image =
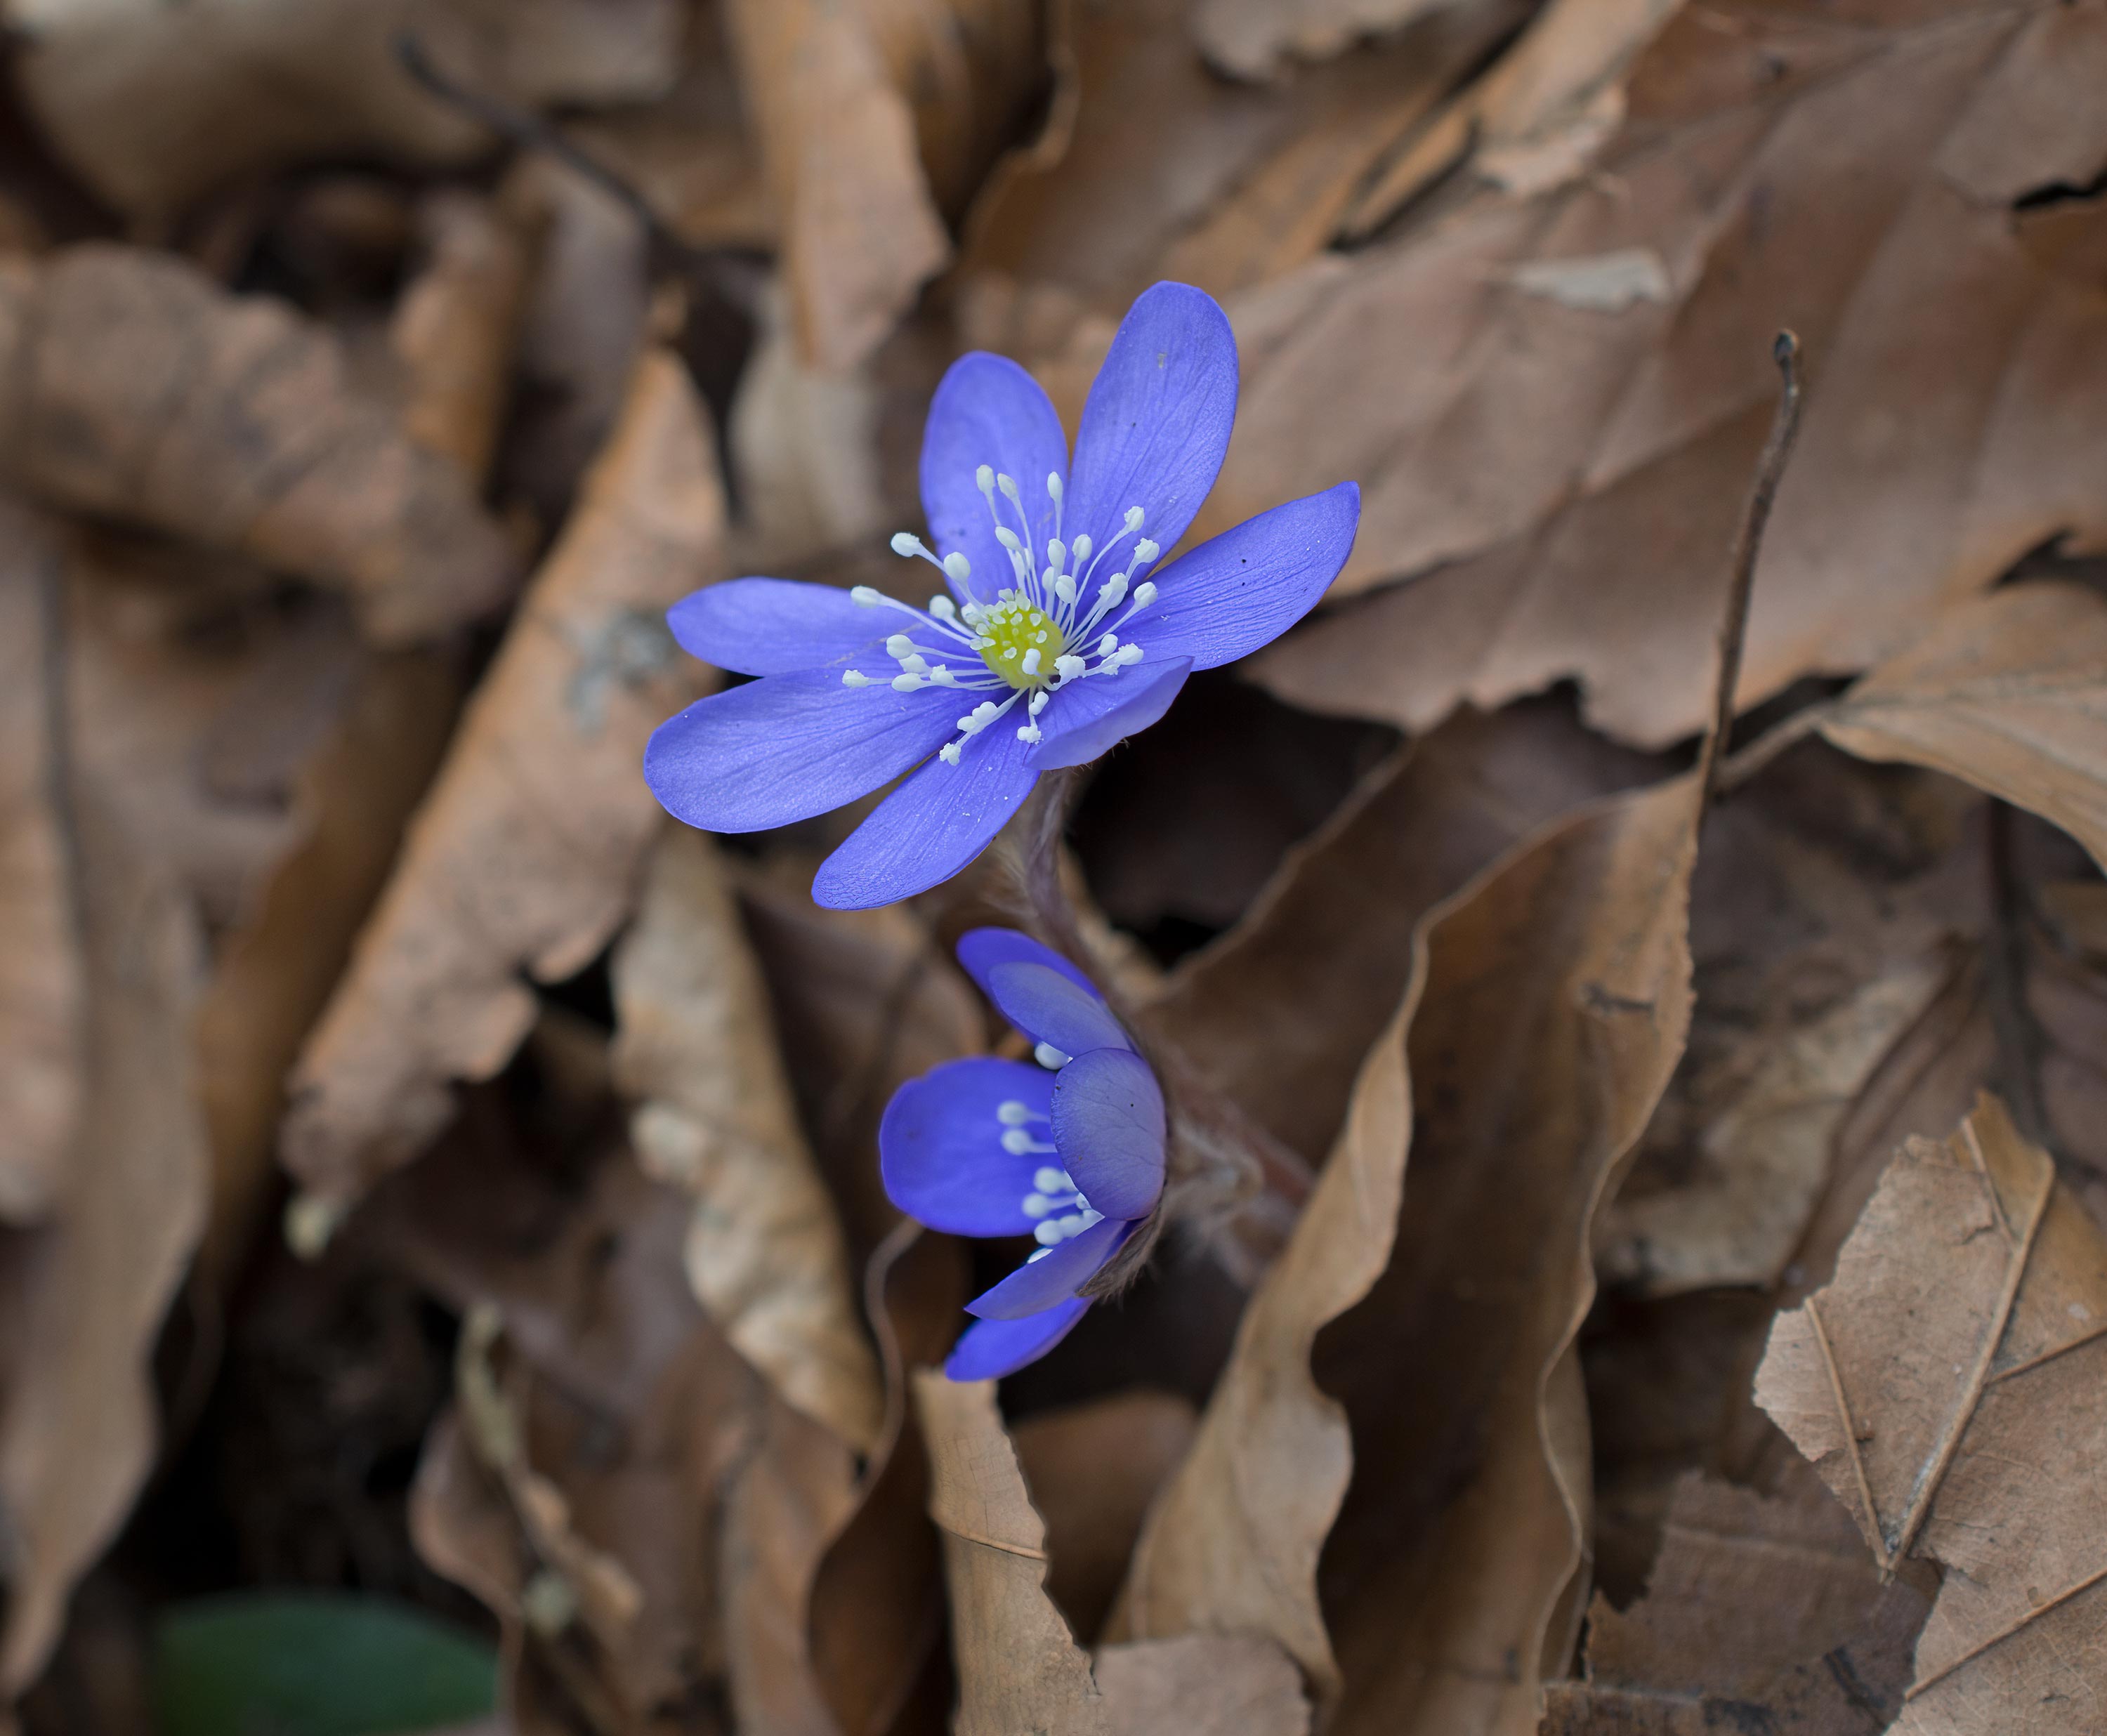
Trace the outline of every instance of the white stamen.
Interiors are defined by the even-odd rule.
[[[1135,550],[1137,563],[1145,564],[1153,562],[1160,553],[1160,546],[1152,540],[1144,539],[1137,544]]]
[[[1072,546],[1072,552],[1075,562],[1078,567],[1089,558],[1094,545],[1092,539],[1086,534],[1081,534],[1075,539]]]
[[[887,655],[896,659],[903,658],[914,652],[913,639],[905,633],[890,635],[885,642],[885,649]]]
[[[1069,1213],[1057,1220],[1064,1237],[1071,1237],[1082,1232],[1088,1226],[1085,1217],[1080,1213]]]
[[[894,535],[891,539],[891,546],[896,554],[903,557],[927,556],[928,552],[919,536],[903,532]]]
[[[1058,505],[1063,501],[1064,490],[1062,482],[1058,473],[1049,473],[1046,482],[1047,493]]]
[[[1084,658],[1072,654],[1065,654],[1054,659],[1054,666],[1057,674],[1063,682],[1080,678],[1087,670],[1087,663]]]
[[[851,669],[842,671],[842,684],[846,688],[858,689],[872,685],[871,678],[856,670]]]
[[[860,607],[877,607],[888,600],[878,591],[871,586],[858,585],[851,589],[850,594],[852,603]]]
[[[1035,1045],[1034,1056],[1041,1066],[1056,1071],[1067,1064],[1071,1057],[1049,1043],[1040,1042]]]
[[[891,684],[895,691],[905,693],[917,691],[928,684],[925,677],[912,673],[904,673],[893,678]]]
[[[963,553],[955,551],[944,558],[941,565],[947,576],[955,582],[963,585],[969,580],[971,569],[968,559]],[[948,609],[949,601],[947,598],[945,601]]]
[[[1059,1220],[1047,1219],[1040,1222],[1034,1231],[1035,1239],[1049,1250],[1065,1237]]]
[[[1144,581],[1134,590],[1134,601],[1137,607],[1143,608],[1154,601],[1158,593],[1157,585],[1152,581]]]
[[[1108,632],[1099,641],[1097,648],[1099,656],[1109,656],[1117,649],[1118,643],[1116,634]]]
[[[933,684],[948,687],[956,687],[958,684],[955,674],[947,665],[939,665],[928,671],[929,679]]]
[[[999,1105],[996,1112],[998,1122],[1005,1126],[1018,1126],[1036,1118],[1027,1105],[1018,1100],[1009,1100]]]
[[[1087,1202],[1079,1195],[1077,1202],[1084,1206],[1083,1216],[1084,1226],[1086,1229],[1103,1220],[1105,1214],[1089,1207]]]
[[[959,742],[953,742],[946,743],[939,749],[939,756],[945,763],[955,766],[960,762],[961,747]]]
[[[1044,1218],[1054,1209],[1054,1202],[1041,1192],[1035,1191],[1027,1195],[1022,1201],[1022,1208],[1027,1216],[1034,1219]]]
[[[1124,524],[1124,533],[1130,535],[1139,528],[1144,519],[1143,509],[1139,506],[1132,506],[1126,512]]]
[[[1024,652],[1022,666],[1022,671],[1027,675],[1036,675],[1040,668],[1041,653],[1036,646]],[[1045,636],[1042,633],[1040,636],[1043,640]]]
[[[898,658],[903,670],[907,672],[919,674],[928,674],[929,666],[924,658],[918,650]]]
[[[1072,1182],[1064,1169],[1053,1166],[1042,1166],[1036,1170],[1032,1178],[1033,1186],[1042,1194],[1066,1195],[1074,1191]]]
[[[958,612],[951,598],[946,594],[938,594],[932,597],[928,606],[928,611],[932,615],[946,621],[955,621]],[[952,557],[962,560],[964,557]]]
[[[1049,702],[1050,696],[1046,690],[1041,689],[1032,695],[1028,705],[1029,715],[1036,720]]]
[[[1020,491],[1015,481],[1007,474],[998,473],[996,476],[997,486],[1006,498],[1018,507],[1021,515],[1022,512]]]
[[[982,464],[977,467],[975,476],[977,487],[985,494],[991,494],[994,487],[994,473],[991,466]]]
[[[1060,539],[1055,536],[1049,540],[1047,549],[1048,571],[1049,575],[1058,576],[1061,572],[1068,553]]]
[[[1054,580],[1054,589],[1057,597],[1066,609],[1072,608],[1077,598],[1077,588],[1074,578],[1066,574],[1059,574]]]
[[[995,535],[1000,544],[1012,554],[1013,561],[1022,556],[1022,545],[1015,532],[1004,527],[996,528]]]

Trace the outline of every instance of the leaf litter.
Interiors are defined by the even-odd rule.
[[[2095,1370],[2107,1296],[2107,587],[2098,559],[2107,252],[2101,7],[1889,2],[1814,15],[1628,0],[771,6],[726,0],[155,7],[21,0],[0,166],[0,1720],[29,1736],[151,1736],[155,1637],[258,1588],[422,1606],[497,1678],[488,1736],[932,1736],[946,1730],[1588,1733],[2094,1730],[2107,1689]],[[717,839],[669,821],[640,774],[652,727],[727,677],[678,649],[666,608],[748,572],[925,600],[883,541],[924,524],[914,453],[937,378],[975,347],[1020,360],[1073,425],[1123,310],[1161,278],[1226,303],[1242,370],[1236,436],[1194,537],[1347,478],[1364,502],[1353,556],[1320,612],[1093,768],[955,879],[880,910],[820,909],[811,877],[869,809]],[[1024,926],[1071,949],[1169,1088],[1171,1149],[1197,1152],[1124,1292],[1000,1384],[945,1379],[964,1307],[1030,1250],[903,1219],[877,1162],[887,1102],[932,1068],[1031,1058],[955,957],[969,931]],[[1737,543],[1787,327],[1799,334],[1806,421],[1759,548]],[[1710,643],[1752,561],[1754,583],[1724,712]]]

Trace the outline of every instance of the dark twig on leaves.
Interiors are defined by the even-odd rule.
[[[1989,801],[1985,855],[1991,906],[1984,952],[1988,1003],[1997,1045],[1997,1083],[2020,1133],[2031,1142],[2054,1153],[2055,1147],[2042,1089],[2042,1070],[2050,1045],[2028,999],[2028,939],[2033,920],[2032,904],[2015,862],[2015,810],[2006,802],[1994,799]]]
[[[1733,547],[1728,590],[1721,626],[1714,714],[1701,751],[1700,763],[1700,809],[1709,803],[1720,787],[1720,770],[1732,726],[1756,565],[1765,527],[1797,433],[1802,394],[1798,366],[1799,350],[1795,334],[1788,330],[1778,333],[1772,351],[1781,379],[1781,393]]]

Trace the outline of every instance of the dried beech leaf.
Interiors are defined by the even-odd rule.
[[[9,503],[0,506],[0,538],[9,550],[8,565],[0,574],[0,1125],[8,1131],[0,1156],[0,1220],[20,1224],[41,1215],[60,1186],[65,1157],[74,1143],[83,1106],[86,988],[61,784],[59,554],[54,540],[33,514]]]
[[[1896,1730],[1916,1736],[2007,1729],[2047,1733],[2095,1731],[2106,1716],[2107,1507],[2095,1470],[2107,1422],[2101,1359],[2107,1351],[2107,1241],[2044,1153],[2019,1137],[2001,1105],[1987,1097],[1947,1141],[1912,1140],[1894,1160],[1842,1250],[1831,1284],[1776,1320],[1755,1397],[1855,1517],[1883,1568],[1916,1552],[1948,1569],[1916,1652],[1914,1677]]]
[[[58,1635],[74,1581],[110,1543],[153,1462],[158,1429],[150,1361],[163,1317],[204,1224],[210,1161],[195,1101],[190,1021],[203,963],[200,926],[184,887],[154,854],[155,839],[133,834],[88,774],[72,780],[70,815],[78,841],[88,991],[85,1108],[45,1222],[9,1239],[0,1255],[0,1294],[8,1300],[7,1353],[0,1366],[0,1508],[9,1516],[8,1603],[0,1638],[0,1702],[11,1702],[37,1675]]]
[[[900,7],[869,0],[730,0],[726,16],[777,211],[780,248],[799,343],[809,361],[827,372],[852,369],[890,333],[926,282],[951,258],[942,208],[971,187],[975,170],[1000,144],[1018,105],[1040,82],[1036,7],[1012,0],[949,0],[929,7]]]
[[[231,298],[192,268],[166,255],[94,243],[68,249],[44,262],[0,261],[0,345],[8,388],[0,403],[0,469],[50,503],[165,532],[347,592],[373,638],[390,644],[424,638],[485,614],[511,590],[514,559],[496,523],[477,504],[459,469],[409,440],[387,406],[356,389],[339,341],[283,304],[264,298]]]
[[[399,34],[414,33],[433,58],[466,85],[529,105],[633,101],[664,90],[676,74],[685,10],[673,0],[195,0],[175,11],[151,0],[7,0],[7,21],[27,44],[18,76],[28,101],[63,154],[106,199],[131,210],[164,213],[231,176],[320,158],[376,155],[428,162],[465,161],[486,149],[489,135],[411,79],[395,52]]]
[[[1768,1736],[1858,1736],[1885,1726],[1900,1708],[1912,1646],[1930,1604],[1927,1590],[1907,1580],[1884,1581],[1844,1509],[1804,1472],[1788,1493],[1771,1497],[1689,1474],[1678,1483],[1660,1554],[1642,1599],[1620,1613],[1598,1594],[1590,1610],[1586,1681],[1551,1684],[1543,1736],[1694,1736],[1757,1720]]]
[[[2107,601],[2075,584],[2031,583],[1998,590],[1936,617],[1924,632],[1812,718],[1828,739],[1862,759],[1907,761],[1946,773],[2061,826],[2107,865]]]
[[[1192,29],[1207,59],[1226,73],[1250,79],[1275,74],[1290,57],[1314,61],[1334,55],[1360,37],[1396,30],[1425,13],[1445,5],[1448,0],[1202,0],[1193,13]]]
[[[1246,369],[1235,441],[1196,534],[1350,474],[1364,490],[1360,534],[1336,596],[1413,579],[1336,610],[1260,657],[1260,678],[1290,703],[1424,727],[1464,700],[1486,707],[1577,675],[1589,720],[1624,739],[1657,745],[1691,732],[1706,715],[1713,636],[1744,483],[1772,414],[1772,337],[1789,325],[1813,359],[1803,433],[1766,541],[1738,698],[1750,704],[1804,674],[1853,672],[1887,654],[1930,608],[1986,585],[2027,550],[2060,535],[2087,549],[2107,538],[2107,307],[2082,271],[2065,273],[2035,251],[2014,197],[2030,188],[2088,182],[2107,162],[2107,117],[2080,97],[2107,56],[2107,7],[2029,4],[2014,11],[1876,5],[1847,30],[1738,1],[1675,16],[1630,71],[1629,117],[1581,181],[1534,200],[1490,193],[1351,256],[1323,258],[1233,307]],[[1611,313],[1567,307],[1512,285],[1517,269],[1643,248],[1664,261],[1672,293]]]
[[[842,1228],[803,1133],[778,1050],[766,985],[747,940],[730,875],[712,839],[681,827],[663,832],[652,859],[637,918],[615,951],[613,969],[619,1030],[613,1064],[624,1092],[640,1101],[630,1122],[632,1142],[645,1170],[694,1197],[685,1264],[695,1294],[729,1340],[792,1404],[825,1424],[859,1452],[869,1450],[878,1432],[883,1402],[876,1362],[856,1315]]]
[[[281,1146],[285,1161],[311,1192],[338,1205],[350,1202],[377,1175],[412,1158],[447,1120],[453,1080],[489,1077],[504,1065],[532,1021],[533,997],[519,972],[554,981],[577,972],[600,950],[627,908],[637,865],[661,816],[635,769],[648,731],[691,695],[694,677],[662,626],[664,607],[713,576],[725,510],[708,425],[679,361],[655,351],[640,361],[622,421],[583,490],[578,508],[536,578],[421,809],[385,895],[297,1070]]]
[[[932,1477],[930,1511],[942,1534],[952,1612],[952,1644],[961,1688],[957,1736],[997,1736],[1028,1729],[1050,1736],[1140,1736],[1166,1728],[1165,1717],[1197,1736],[1305,1736],[1310,1718],[1290,1658],[1256,1635],[1195,1635],[1107,1649],[1108,1669],[1098,1678],[1045,1590],[1046,1535],[994,1402],[994,1383],[954,1384],[932,1370],[914,1375],[915,1406],[929,1449]]]
[[[1594,1293],[1589,1240],[1597,1207],[1678,1061],[1688,1019],[1687,885],[1695,850],[1693,789],[1687,778],[1606,802],[1538,836],[1427,917],[1415,939],[1416,966],[1399,1007],[1368,1053],[1341,1133],[1284,1253],[1255,1293],[1192,1455],[1151,1514],[1114,1626],[1136,1635],[1247,1628],[1273,1635],[1295,1657],[1346,1730],[1443,1731],[1533,1716],[1541,1671],[1556,1668],[1570,1639],[1557,1617],[1581,1565],[1587,1518],[1586,1447],[1572,1342]],[[1321,1389],[1310,1359],[1319,1330],[1332,1321]]]
[[[507,209],[452,189],[429,195],[418,212],[426,262],[399,300],[391,323],[390,344],[403,365],[410,387],[402,415],[404,431],[420,445],[452,460],[465,476],[480,482],[488,471],[506,402],[514,350],[525,306],[537,239],[526,195],[516,193]]]

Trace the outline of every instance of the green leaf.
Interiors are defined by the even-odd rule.
[[[393,1736],[487,1716],[496,1704],[496,1662],[492,1649],[406,1606],[379,1598],[308,1593],[271,1593],[216,1597],[174,1605],[158,1622],[154,1645],[153,1684],[159,1736]]]

